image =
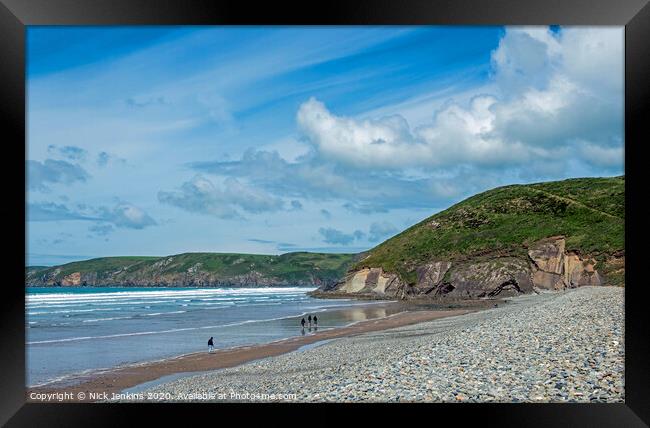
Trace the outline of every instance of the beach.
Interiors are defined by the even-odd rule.
[[[565,292],[549,292],[512,298],[495,308],[426,320],[425,316],[403,326],[380,325],[382,321],[370,321],[378,327],[352,336],[345,335],[298,352],[290,352],[230,368],[178,379],[138,391],[141,396],[121,398],[116,401],[203,401],[384,402],[624,402],[624,289],[616,287],[583,287]],[[284,344],[286,351],[307,343]]]
[[[57,383],[27,389],[27,401],[43,401],[48,394],[69,393],[62,401],[175,402],[211,401],[218,402],[573,402],[624,402],[624,289],[616,287],[582,287],[574,290],[526,295],[505,299],[451,305],[447,308],[389,302],[372,307],[346,308],[360,320],[338,328],[305,329],[305,334],[265,343],[199,352],[93,373],[84,378],[76,378],[73,384]]]
[[[308,327],[304,329],[304,335],[262,344],[215,350],[213,353],[201,352],[160,360],[95,372],[66,381],[28,388],[26,400],[36,402],[43,401],[48,396],[48,400],[56,400],[56,394],[67,393],[61,401],[72,402],[88,402],[99,401],[103,394],[109,395],[126,393],[130,390],[141,390],[140,386],[166,377],[235,367],[251,361],[266,359],[298,350],[339,338],[399,327],[440,318],[465,314],[478,309],[482,305],[460,305],[467,307],[460,309],[434,310],[418,309],[414,307],[411,311],[395,308],[393,304],[387,303],[381,308],[348,308],[347,311],[372,317],[368,320],[355,322],[343,327],[329,329]],[[388,313],[393,314],[379,318],[372,318],[373,315]]]

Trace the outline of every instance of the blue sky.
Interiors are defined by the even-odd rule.
[[[117,255],[162,255],[197,251],[277,254],[292,251],[354,252],[367,249],[424,218],[468,196],[499,185],[586,176],[606,176],[623,174],[623,27],[209,27],[28,27],[27,75],[27,264],[53,264],[93,257]]]

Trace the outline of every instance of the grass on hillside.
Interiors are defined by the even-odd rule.
[[[351,254],[327,254],[298,252],[284,254],[279,256],[229,253],[187,253],[162,257],[137,256],[125,257],[110,257],[74,262],[58,266],[40,269],[29,267],[27,271],[38,272],[39,275],[59,270],[57,277],[61,278],[75,272],[86,273],[96,273],[100,278],[111,276],[118,278],[133,276],[163,275],[184,273],[193,268],[205,272],[216,274],[223,278],[247,274],[254,271],[264,276],[288,280],[304,280],[313,275],[323,278],[343,276],[352,263],[355,256]]]
[[[384,271],[397,273],[401,278],[409,283],[415,283],[415,267],[430,260],[461,260],[483,254],[525,255],[527,245],[545,237],[563,235],[567,237],[567,249],[594,256],[598,260],[605,256],[624,249],[624,177],[573,179],[555,182],[500,187],[474,196],[430,217],[370,250],[368,256],[356,264],[355,268],[370,266],[382,267]]]

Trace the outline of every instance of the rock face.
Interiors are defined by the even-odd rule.
[[[529,267],[527,263],[516,258],[508,258],[504,257],[483,262],[469,263],[460,266],[452,271],[449,279],[447,288],[454,287],[449,293],[450,297],[466,298],[503,297],[511,296],[523,293],[529,293],[533,291],[533,285],[529,272]]]
[[[339,293],[356,294],[375,294],[381,296],[388,296],[398,294],[398,280],[397,275],[385,274],[381,268],[364,269],[348,274],[345,279],[328,290]]]
[[[299,280],[285,280],[273,277],[269,277],[255,271],[248,273],[234,276],[226,277],[202,271],[188,270],[188,272],[171,274],[130,275],[127,279],[115,279],[120,272],[114,272],[115,276],[99,277],[96,272],[75,272],[58,279],[55,273],[39,276],[33,275],[27,279],[28,286],[121,286],[129,287],[133,286],[142,287],[253,287],[282,286],[301,286],[332,287],[337,281],[333,278],[322,278],[315,276]]]
[[[80,272],[75,272],[71,274],[66,276],[65,276],[61,282],[62,287],[63,286],[79,286],[81,283],[81,276]]]
[[[417,277],[415,284],[407,284],[395,274],[385,272],[380,268],[370,267],[351,272],[340,282],[326,289],[322,288],[313,294],[325,297],[329,294],[361,296],[375,298],[393,298],[404,299],[422,297],[441,299],[480,299],[511,296],[533,292],[537,289],[555,290],[590,285],[601,285],[602,281],[595,267],[597,262],[590,257],[583,258],[574,252],[566,252],[566,239],[560,235],[538,241],[528,248],[526,257],[503,256],[485,257],[460,261],[433,260],[414,269]]]
[[[419,297],[424,296],[435,298],[470,299],[512,296],[522,293],[529,293],[533,291],[533,285],[527,263],[516,258],[506,257],[501,257],[486,261],[472,261],[453,264],[447,261],[437,261],[417,268],[418,280],[414,286],[401,283],[394,289],[398,292],[393,296],[400,298]]]
[[[416,289],[424,294],[428,294],[440,285],[445,275],[451,267],[451,262],[445,261],[436,261],[420,267],[416,270],[417,274],[417,278]]]
[[[579,286],[592,285],[596,286],[601,285],[600,276],[595,268],[596,261],[590,258],[583,259],[577,254],[573,252],[566,253],[566,242],[564,237],[552,237],[537,243],[528,250],[528,254],[533,264],[533,283],[536,287],[544,289],[554,289],[573,288]]]

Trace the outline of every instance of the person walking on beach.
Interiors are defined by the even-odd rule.
[[[212,353],[214,346],[213,341],[213,337],[210,337],[209,341],[208,339],[208,352],[211,353]]]
[[[318,321],[317,316],[314,316],[313,319],[314,325],[317,326]]]
[[[302,318],[301,323],[302,328],[304,329],[305,325],[305,323],[306,323],[304,318]]]
[[[310,314],[308,317],[309,326],[311,329],[312,323],[312,318]]]

